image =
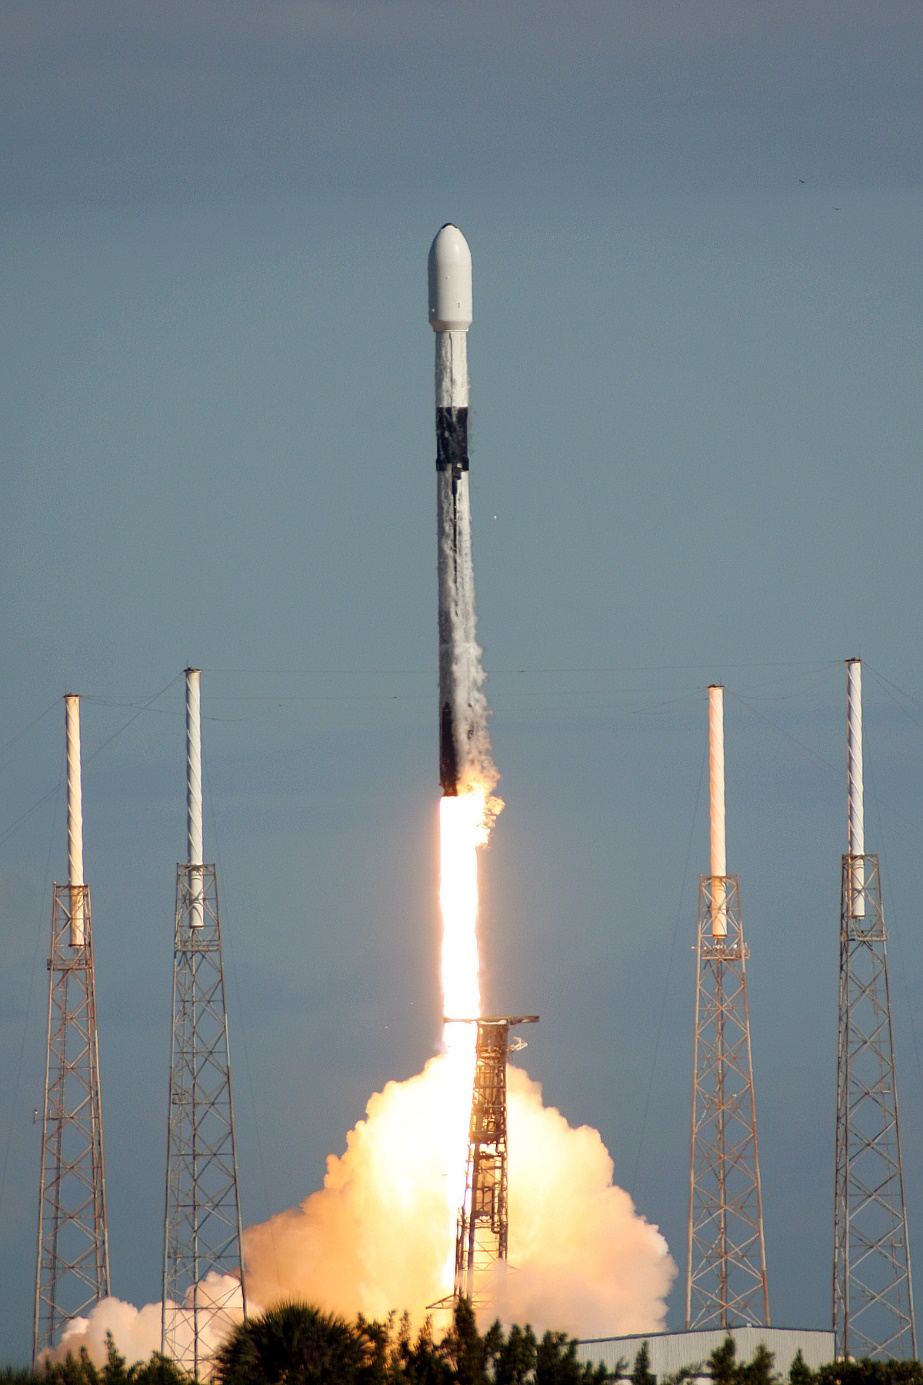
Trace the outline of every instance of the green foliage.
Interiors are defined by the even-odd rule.
[[[99,1385],[99,1373],[93,1364],[85,1347],[81,1347],[79,1354],[76,1358],[72,1352],[68,1352],[64,1362],[52,1362],[46,1359],[43,1379],[50,1385]]]
[[[595,1367],[588,1363],[579,1361],[577,1357],[577,1341],[568,1337],[563,1332],[545,1332],[537,1351],[534,1385],[603,1385],[610,1377],[603,1364]]]
[[[169,1358],[155,1351],[148,1362],[136,1364],[130,1368],[130,1378],[137,1385],[189,1385],[190,1377]]]
[[[33,1370],[29,1367],[0,1366],[0,1385],[40,1385],[44,1378],[42,1374]]]
[[[460,1301],[449,1330],[437,1341],[429,1318],[414,1337],[408,1316],[391,1315],[382,1323],[359,1317],[353,1323],[305,1304],[284,1303],[238,1326],[219,1353],[215,1385],[610,1385],[617,1380],[636,1385],[658,1385],[651,1368],[649,1342],[643,1341],[630,1372],[621,1360],[612,1372],[577,1359],[577,1342],[561,1332],[547,1331],[539,1342],[531,1326],[513,1326],[507,1335],[496,1321],[481,1335],[470,1303]],[[149,1361],[128,1366],[109,1334],[106,1365],[96,1368],[84,1347],[61,1362],[45,1361],[39,1370],[0,1366],[0,1385],[196,1385],[174,1362],[155,1351]],[[791,1364],[787,1385],[923,1385],[923,1364],[916,1360],[841,1360],[810,1370],[800,1349]],[[716,1385],[781,1385],[781,1377],[773,1372],[774,1354],[761,1344],[750,1361],[737,1361],[735,1340],[729,1335],[704,1364],[686,1366],[661,1380],[660,1385],[681,1385],[708,1374]]]
[[[216,1380],[222,1385],[324,1385],[352,1385],[373,1377],[364,1375],[364,1367],[375,1367],[375,1354],[356,1326],[337,1316],[305,1304],[289,1302],[277,1305],[261,1315],[239,1324],[217,1354]]]
[[[632,1385],[656,1385],[656,1377],[650,1369],[650,1354],[649,1343],[645,1339],[637,1352],[632,1370],[629,1377]]]
[[[536,1366],[537,1350],[537,1342],[532,1328],[528,1326],[524,1329],[517,1326],[511,1328],[509,1335],[501,1345],[495,1357],[493,1365],[493,1375],[494,1385],[525,1385],[532,1380]]]
[[[480,1333],[471,1304],[463,1300],[456,1305],[452,1323],[440,1341],[435,1340],[429,1319],[414,1338],[407,1316],[378,1323],[360,1316],[353,1325],[303,1304],[287,1304],[240,1325],[218,1354],[217,1385],[353,1385],[604,1385],[610,1378],[603,1366],[594,1367],[577,1359],[577,1342],[560,1332],[546,1332],[539,1342],[530,1326],[515,1326],[506,1334],[498,1321]],[[99,1385],[122,1385],[116,1379]]]
[[[439,1347],[453,1370],[450,1379],[458,1385],[488,1385],[488,1365],[499,1350],[502,1333],[498,1323],[494,1323],[483,1338],[478,1331],[474,1310],[468,1300],[460,1299],[456,1306],[453,1323]]]
[[[918,1360],[876,1360],[864,1358],[859,1360],[841,1360],[821,1366],[814,1375],[815,1385],[923,1385],[923,1366]]]
[[[0,1385],[65,1385],[190,1385],[190,1377],[180,1370],[173,1361],[155,1351],[148,1362],[139,1362],[127,1367],[125,1358],[120,1354],[110,1332],[107,1336],[107,1361],[100,1371],[93,1363],[85,1347],[81,1348],[78,1357],[69,1352],[63,1362],[45,1361],[42,1371],[21,1373],[18,1377],[0,1375]]]
[[[708,1361],[708,1368],[715,1385],[737,1385],[736,1345],[733,1338],[729,1334],[721,1346],[715,1349],[711,1354]]]
[[[789,1385],[814,1385],[816,1377],[814,1372],[807,1366],[800,1347],[790,1365],[789,1374]]]
[[[738,1385],[778,1385],[779,1377],[773,1373],[774,1354],[761,1343],[757,1347],[752,1360],[748,1363],[742,1363],[738,1366],[736,1378]]]

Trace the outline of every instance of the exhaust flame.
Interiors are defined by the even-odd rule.
[[[488,841],[487,795],[485,790],[475,790],[440,799],[440,903],[443,930],[441,959],[446,1079],[448,1103],[445,1122],[445,1159],[446,1223],[449,1249],[442,1276],[441,1295],[448,1295],[454,1289],[454,1235],[457,1216],[465,1193],[468,1128],[476,1059],[477,1025],[470,1022],[481,1016],[477,930],[478,906],[478,849]]]
[[[477,849],[487,842],[486,793],[472,791],[453,797],[443,797],[440,801],[440,903],[443,927],[442,952],[442,985],[444,1012],[447,1019],[476,1019],[480,1014],[479,966],[477,933],[478,891]],[[458,1042],[469,1043],[473,1027],[446,1023],[445,1044],[449,1050]]]

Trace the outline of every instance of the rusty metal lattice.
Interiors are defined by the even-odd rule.
[[[173,1012],[164,1252],[162,1351],[195,1377],[209,1376],[216,1344],[245,1309],[241,1248],[242,1240],[217,881],[215,866],[178,866],[174,966]]]
[[[903,1181],[884,921],[878,855],[845,855],[842,860],[833,1297],[837,1356],[916,1357],[910,1258]]]
[[[746,978],[747,947],[744,942],[737,876],[702,877],[700,881],[688,1242],[686,1329],[770,1323]],[[713,912],[719,911],[722,925],[713,931]]]
[[[538,1021],[537,1015],[478,1018],[475,1068],[469,1134],[465,1198],[458,1217],[455,1264],[455,1296],[466,1298],[476,1307],[484,1302],[493,1268],[508,1258],[507,1075],[510,1027]]]
[[[110,1292],[96,1003],[89,890],[88,885],[55,885],[52,916],[46,1074],[44,1099],[33,1356],[56,1343],[68,1319],[85,1313]]]

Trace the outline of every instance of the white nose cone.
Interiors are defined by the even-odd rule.
[[[435,331],[468,330],[472,320],[472,263],[470,249],[461,231],[449,222],[441,228],[431,245],[428,262],[429,300],[429,322]]]

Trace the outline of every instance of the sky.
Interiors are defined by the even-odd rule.
[[[615,1161],[615,1177],[685,1261],[697,876],[707,868],[706,685],[726,683],[728,869],[741,877],[772,1317],[777,1326],[828,1326],[831,1296],[839,856],[845,849],[845,658],[865,659],[867,846],[882,856],[911,1242],[923,1254],[923,1003],[921,481],[923,11],[913,3],[424,3],[420,0],[203,0],[195,6],[0,0],[0,650],[0,1317],[0,1358],[26,1360],[31,1333],[52,881],[65,877],[63,693],[83,695],[85,865],[93,902],[113,1292],[140,1304],[160,1297],[175,865],[184,851],[183,668],[203,668],[207,859],[217,862],[224,928],[244,1222],[262,1220],[312,1192],[376,1089],[419,1070],[438,1042],[436,619],[432,334],[426,323],[426,250],[441,223],[456,221],[473,249],[471,484],[478,607],[504,810],[483,860],[482,955],[490,1008],[541,1014],[523,1062],[571,1123],[598,1127]],[[682,1326],[683,1277],[671,1297],[669,1326]]]

